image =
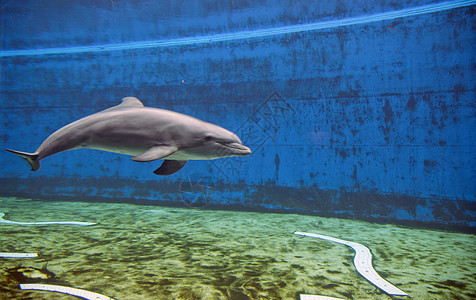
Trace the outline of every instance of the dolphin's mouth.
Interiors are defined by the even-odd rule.
[[[235,153],[237,155],[243,156],[247,156],[251,154],[251,149],[247,147],[242,144],[238,143],[225,143],[227,144],[222,144],[225,146]]]

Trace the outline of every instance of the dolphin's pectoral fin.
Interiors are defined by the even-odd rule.
[[[142,162],[147,162],[163,158],[168,156],[172,154],[178,150],[177,147],[173,146],[154,146],[143,153],[137,156],[133,157],[132,158],[133,161]]]
[[[169,175],[173,174],[177,172],[184,167],[187,162],[187,161],[168,160],[164,160],[164,161],[160,167],[154,171],[154,174],[159,175]]]

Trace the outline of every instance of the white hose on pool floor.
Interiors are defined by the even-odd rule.
[[[66,222],[18,222],[6,220],[3,219],[4,213],[0,213],[0,224],[18,225],[22,226],[37,225],[70,225],[89,226],[94,225],[97,223],[81,222],[68,221]],[[38,257],[37,253],[0,253],[0,257],[9,258],[23,258]]]
[[[345,300],[341,298],[330,297],[326,296],[315,295],[301,294],[300,296],[300,300]]]
[[[20,284],[20,289],[25,290],[35,290],[46,291],[57,292],[74,296],[79,297],[90,300],[114,300],[114,299],[104,295],[80,289],[62,286],[45,284]]]
[[[38,257],[38,254],[36,253],[1,253],[0,251],[0,257],[7,258],[25,258]]]
[[[293,233],[299,235],[322,239],[346,245],[354,249],[356,254],[354,258],[354,264],[358,272],[365,278],[370,282],[385,292],[390,295],[405,296],[409,295],[391,284],[378,275],[378,273],[373,269],[371,259],[372,261],[372,256],[368,248],[358,243],[343,240],[323,235],[310,233],[298,232]]]
[[[15,225],[74,225],[87,226],[96,225],[96,223],[82,222],[69,221],[61,222],[17,222],[5,220],[3,219],[4,213],[0,213],[0,223]]]

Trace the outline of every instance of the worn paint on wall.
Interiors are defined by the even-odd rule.
[[[40,171],[31,173],[25,163],[8,153],[0,153],[0,179],[10,184],[0,186],[0,194],[11,195],[123,198],[131,200],[181,201],[180,183],[206,179],[211,191],[208,202],[231,207],[238,204],[247,209],[258,207],[370,219],[403,220],[476,226],[475,104],[474,5],[439,12],[370,23],[256,38],[180,46],[87,53],[1,57],[1,140],[4,147],[33,152],[52,131],[74,120],[116,104],[125,96],[137,96],[147,105],[179,111],[220,125],[236,132],[253,150],[252,157],[190,163],[173,177],[161,178],[151,174],[160,162],[143,164],[133,162],[126,156],[87,150],[66,152],[44,159]],[[87,3],[63,2],[14,1],[2,8],[2,51],[88,46],[154,40],[176,40],[181,38],[255,30],[291,25],[345,19],[431,4],[428,0],[387,3],[383,1],[331,1],[312,4],[282,1],[231,2],[214,6],[204,1],[161,3],[156,1]]]

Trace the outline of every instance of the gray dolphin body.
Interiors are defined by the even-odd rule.
[[[210,160],[224,157],[243,156],[248,156],[252,152],[248,147],[244,146],[237,135],[221,127],[183,114],[161,109],[145,107],[136,97],[125,97],[121,104],[86,117],[64,126],[49,136],[34,153],[30,153],[7,149],[6,150],[20,156],[28,161],[33,172],[40,168],[40,160],[53,154],[69,150],[87,148],[119,153],[133,156],[132,161],[145,162],[163,159],[163,163],[154,173],[158,175],[169,175],[181,170],[188,160]]]

